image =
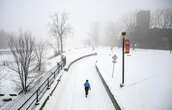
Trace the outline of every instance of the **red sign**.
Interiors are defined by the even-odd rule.
[[[125,45],[124,50],[125,48],[124,52],[127,54],[131,53],[130,52],[130,42],[127,38],[126,40],[125,38],[124,47]]]

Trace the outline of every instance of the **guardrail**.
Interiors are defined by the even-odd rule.
[[[35,106],[36,105],[40,104],[39,103],[39,102],[47,90],[51,88],[50,87],[54,81],[57,76],[65,65],[66,61],[66,59],[63,59],[62,61],[57,64],[57,67],[55,71],[50,74],[50,76],[36,89],[34,93],[32,93],[32,95],[20,106],[19,106],[17,110],[32,110]]]

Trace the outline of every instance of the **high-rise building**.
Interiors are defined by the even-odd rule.
[[[141,11],[137,13],[136,16],[136,25],[137,29],[144,31],[142,30],[148,30],[150,25],[150,11]]]

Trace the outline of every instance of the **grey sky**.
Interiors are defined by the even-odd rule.
[[[68,13],[69,15],[70,23],[73,28],[74,35],[79,36],[84,36],[85,34],[89,29],[88,29],[91,23],[92,22],[96,21],[103,22],[110,21],[114,21],[116,20],[126,13],[133,10],[138,9],[148,9],[167,8],[171,8],[172,6],[172,0],[0,0],[0,29],[3,29],[7,31],[12,31],[14,32],[19,30],[20,29],[24,30],[28,30],[38,37],[44,37],[48,36],[48,23],[50,19],[50,16],[55,12],[60,12],[64,11]]]

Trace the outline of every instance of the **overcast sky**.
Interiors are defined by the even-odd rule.
[[[15,32],[19,30],[19,29],[26,30],[32,32],[35,36],[40,37],[44,37],[48,36],[48,23],[50,19],[50,16],[54,14],[56,12],[62,12],[64,11],[69,14],[70,23],[73,28],[74,35],[79,36],[84,36],[89,29],[88,29],[92,21],[93,22],[97,21],[99,22],[114,21],[118,19],[123,15],[133,10],[138,9],[152,9],[167,8],[171,8],[172,6],[172,0],[0,0],[0,29],[5,29],[3,30]]]

